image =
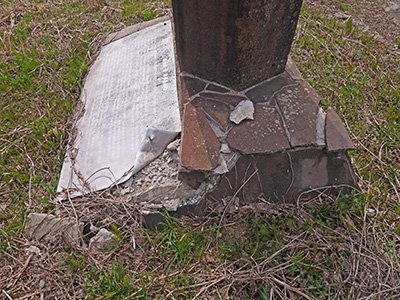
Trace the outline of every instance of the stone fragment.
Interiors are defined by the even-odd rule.
[[[99,231],[96,235],[90,239],[89,248],[90,249],[95,249],[99,251],[109,251],[113,249],[118,245],[116,244],[114,234],[107,230],[103,228],[99,230]]]
[[[301,74],[291,56],[289,54],[286,66],[285,71],[289,76],[291,79],[296,80],[303,80],[302,74]]]
[[[177,139],[174,141],[169,144],[168,143],[167,150],[172,151],[177,151],[180,145],[181,140],[179,139]]]
[[[318,121],[318,116],[319,108],[317,104],[309,98],[307,93],[299,86],[293,87],[286,87],[275,96],[284,118],[288,130],[290,135],[290,143],[292,147],[318,145],[317,137]]]
[[[192,77],[185,75],[180,75],[179,78],[180,97],[181,103],[185,104],[190,101],[189,100],[190,97],[204,90],[205,87],[207,83],[197,78]]]
[[[346,149],[354,149],[354,145],[350,138],[344,125],[340,118],[336,113],[333,108],[329,107],[327,111],[326,122],[326,142],[328,151],[336,151]]]
[[[183,127],[181,151],[181,162],[184,167],[202,170],[213,170],[218,165],[220,144],[204,113],[189,103],[185,107],[185,111],[183,123]]]
[[[77,223],[76,219],[72,218],[61,218],[50,214],[32,213],[28,216],[28,220],[25,226],[25,234],[27,238],[32,240],[51,239],[55,237],[60,234],[64,241],[71,246],[77,245],[81,245],[81,235],[83,231],[84,224],[81,222]]]
[[[226,162],[225,160],[221,155],[220,159],[220,163],[218,167],[214,169],[214,174],[216,174],[221,175],[229,172],[229,170]]]
[[[249,99],[255,103],[265,103],[270,105],[274,105],[273,97],[278,91],[282,90],[286,86],[291,85],[295,85],[297,83],[283,75],[278,75],[250,89],[246,94]]]
[[[288,1],[276,0],[233,0],[194,0],[190,1],[172,0],[175,28],[177,56],[181,70],[205,79],[216,82],[236,90],[242,90],[283,72],[291,46],[300,11],[302,0],[292,0]]]
[[[202,109],[208,116],[218,123],[222,130],[226,130],[228,125],[229,117],[231,110],[231,106],[225,103],[218,101],[201,97],[197,97],[190,102],[194,107]]]
[[[214,84],[210,83],[210,85],[209,83],[206,89],[207,90],[220,93],[228,93],[230,90],[224,87]]]
[[[235,109],[230,113],[229,120],[235,123],[235,124],[239,124],[244,120],[254,120],[254,107],[253,103],[249,100],[244,100],[246,101],[241,101]]]
[[[46,283],[42,278],[39,283],[39,285],[40,289],[44,289],[46,285]]]
[[[199,95],[202,97],[207,98],[213,100],[219,101],[230,105],[234,107],[235,107],[242,101],[247,100],[246,96],[227,94],[220,94],[209,92],[201,92]]]
[[[231,152],[231,151],[228,145],[224,143],[222,143],[221,146],[220,152],[226,154],[230,154]]]
[[[32,254],[41,255],[41,252],[39,248],[35,246],[29,246],[25,251],[27,252],[25,253]]]
[[[326,113],[323,109],[319,107],[317,122],[317,145],[320,146],[324,146],[326,145],[325,140],[325,131],[326,117]]]
[[[198,170],[192,170],[184,168],[179,169],[178,179],[183,182],[184,182],[189,186],[195,190],[199,188],[202,183],[203,183],[207,176],[207,172],[202,171]]]
[[[299,83],[301,87],[307,94],[310,100],[311,100],[317,104],[318,105],[320,105],[321,99],[320,97],[312,87],[307,81],[301,80]]]
[[[248,120],[244,121],[240,124],[233,127],[228,134],[228,140],[230,147],[245,153],[247,154],[270,153],[284,150],[290,148],[289,142],[282,124],[279,114],[275,108],[256,104],[255,106],[254,121]]]

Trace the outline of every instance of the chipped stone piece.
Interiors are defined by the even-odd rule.
[[[176,140],[172,142],[167,146],[167,150],[172,151],[177,151],[180,145],[180,139],[176,139]]]
[[[114,234],[107,230],[103,228],[99,230],[99,232],[94,237],[90,239],[89,248],[90,249],[95,249],[99,251],[107,251],[111,250],[117,246],[116,242],[115,241]]]
[[[366,212],[369,217],[375,217],[377,212],[376,211],[374,208],[368,208]]]
[[[229,170],[226,162],[225,160],[221,155],[220,160],[220,165],[216,168],[214,170],[214,174],[218,174],[221,175],[229,172]]]
[[[49,214],[32,213],[28,216],[28,220],[25,226],[25,234],[27,238],[33,240],[50,239],[56,237],[59,233],[64,240],[64,241],[71,246],[77,245],[81,245],[81,235],[83,231],[84,224],[81,222],[77,222],[75,218],[62,218]]]
[[[327,111],[326,122],[326,135],[327,151],[336,151],[346,149],[354,149],[354,145],[349,136],[345,127],[340,118],[336,113],[333,108],[329,107]]]
[[[27,252],[25,253],[32,254],[41,255],[41,252],[39,248],[35,246],[32,246],[28,247],[25,251]]]
[[[46,283],[42,278],[39,283],[39,285],[40,289],[44,289],[46,285]]]
[[[254,120],[254,107],[253,103],[249,100],[244,100],[246,101],[241,101],[237,107],[231,113],[229,119],[233,122],[237,124],[239,124],[244,120],[248,119],[249,120]]]
[[[221,146],[220,152],[225,154],[229,154],[231,153],[231,149],[229,148],[228,144],[222,143]]]
[[[204,113],[200,110],[195,108],[191,103],[188,103],[185,108],[184,121],[184,127],[182,135],[181,156],[181,160],[182,166],[195,169],[206,170],[213,170],[218,165],[220,144]]]

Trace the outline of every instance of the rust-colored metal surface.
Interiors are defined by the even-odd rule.
[[[237,90],[242,90],[283,72],[290,50],[302,3],[303,0],[172,0],[173,10],[177,56],[180,70],[208,80],[216,82]]]

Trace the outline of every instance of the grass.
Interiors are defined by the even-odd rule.
[[[262,206],[239,209],[220,223],[221,214],[214,213],[200,220],[168,217],[161,231],[150,231],[140,227],[127,211],[136,209],[107,193],[72,203],[79,218],[100,228],[105,227],[114,233],[118,247],[112,251],[93,254],[84,248],[70,248],[61,242],[31,243],[39,248],[42,254],[29,261],[23,236],[23,226],[29,211],[50,212],[55,208],[52,202],[66,145],[70,137],[73,108],[77,105],[85,74],[99,50],[106,33],[140,21],[151,19],[165,11],[169,1],[42,1],[17,0],[0,5],[0,192],[0,293],[11,298],[46,296],[50,298],[77,299],[364,299],[395,299],[399,297],[400,227],[400,173],[400,86],[399,55],[394,52],[399,40],[377,38],[356,25],[353,18],[341,19],[328,14],[326,8],[350,15],[359,13],[364,5],[348,1],[305,1],[292,51],[292,55],[302,73],[323,99],[323,107],[333,106],[345,123],[356,146],[351,158],[363,192],[332,198],[324,195],[297,205],[275,205],[267,202]],[[63,212],[72,215],[71,203],[66,203]],[[46,282],[44,290],[38,287],[38,277]],[[118,210],[111,216],[106,210],[111,207]],[[376,213],[371,216],[366,213],[370,207]]]

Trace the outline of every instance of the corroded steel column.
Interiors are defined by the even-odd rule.
[[[242,90],[283,72],[287,61],[303,0],[172,0],[177,52],[180,70],[195,75],[204,79],[219,83],[237,90]]]

